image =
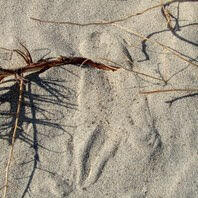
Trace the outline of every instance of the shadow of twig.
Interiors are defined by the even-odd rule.
[[[188,94],[183,96],[177,97],[171,100],[165,101],[165,103],[169,104],[169,107],[171,107],[174,102],[181,100],[185,98],[196,97],[198,96],[198,93],[194,93],[192,94]]]
[[[56,79],[55,80],[41,79],[39,76],[39,72],[36,73],[30,74],[25,77],[27,81],[24,92],[23,91],[22,103],[19,120],[17,132],[16,141],[19,140],[29,145],[29,147],[34,149],[32,170],[29,175],[29,178],[25,187],[23,193],[21,197],[25,197],[25,196],[29,189],[39,162],[40,162],[39,153],[39,149],[44,149],[52,152],[56,152],[49,149],[39,143],[39,131],[38,127],[49,127],[54,128],[55,134],[54,136],[59,135],[57,132],[63,131],[63,133],[67,132],[62,125],[58,124],[58,120],[49,118],[48,117],[57,116],[48,108],[46,106],[50,107],[52,105],[58,109],[62,108],[76,109],[77,105],[72,102],[75,96],[75,91],[63,85],[65,80],[61,79],[60,80]],[[17,82],[12,85],[0,89],[3,93],[0,97],[0,106],[6,105],[11,107],[5,111],[0,111],[1,124],[1,128],[0,139],[7,140],[8,144],[11,144],[12,138],[13,128],[16,117],[16,112],[19,93],[18,94],[19,86]],[[30,126],[31,124],[32,136],[28,134],[26,126]],[[35,85],[40,89],[39,92],[35,93],[34,89]],[[62,115],[63,118],[66,115]]]

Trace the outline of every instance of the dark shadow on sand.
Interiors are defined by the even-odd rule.
[[[29,145],[29,147],[34,149],[32,169],[28,177],[29,178],[23,191],[21,197],[25,197],[28,192],[35,173],[38,167],[38,163],[40,163],[39,154],[39,149],[47,150],[56,153],[56,151],[52,151],[39,143],[39,134],[44,132],[39,131],[38,127],[39,125],[53,128],[56,134],[53,136],[60,135],[61,130],[63,134],[64,133],[69,133],[54,119],[48,119],[45,112],[47,111],[48,116],[51,112],[42,107],[42,104],[53,105],[58,109],[62,108],[77,109],[77,105],[72,101],[73,96],[75,95],[75,91],[64,85],[65,84],[63,79],[50,80],[39,77],[39,72],[30,74],[25,77],[27,81],[24,89],[20,114],[19,121],[17,132],[16,139],[24,142]],[[0,89],[3,93],[0,97],[0,107],[6,104],[4,103],[9,103],[10,108],[5,111],[0,111],[1,123],[1,128],[0,139],[6,140],[9,146],[11,144],[13,132],[13,128],[15,121],[16,117],[15,113],[16,113],[19,94],[19,86],[18,82],[16,82],[9,87],[4,87]],[[24,128],[24,124],[32,124],[32,136],[27,134]],[[39,92],[35,93],[35,92],[32,88],[33,84],[39,87],[42,91],[43,95],[39,94]],[[31,116],[27,116],[27,109],[28,111]],[[37,116],[39,112],[39,116]],[[64,117],[67,115],[63,115]],[[74,95],[71,97],[69,96]]]

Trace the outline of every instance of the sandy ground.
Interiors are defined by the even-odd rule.
[[[20,128],[15,145],[14,155],[9,176],[9,185],[7,197],[12,198],[59,198],[63,197],[76,198],[90,198],[94,197],[121,198],[198,198],[198,156],[197,139],[198,123],[197,119],[198,111],[198,93],[175,92],[147,95],[141,95],[138,91],[175,88],[193,88],[198,87],[198,72],[196,67],[181,60],[159,46],[149,42],[144,42],[133,34],[112,25],[104,26],[87,26],[83,27],[46,24],[42,24],[31,20],[30,17],[52,20],[80,22],[105,21],[114,20],[159,4],[161,1],[127,0],[59,0],[55,1],[43,0],[18,0],[12,1],[0,0],[0,47],[13,48],[19,47],[19,40],[29,49],[35,61],[40,59],[62,55],[69,56],[81,56],[104,62],[101,58],[108,59],[120,64],[123,68],[132,69],[129,59],[135,63],[133,69],[158,77],[171,78],[165,87],[162,82],[121,69],[115,73],[87,67],[83,68],[71,65],[51,69],[38,76],[32,74],[27,77],[26,89],[24,93],[23,102],[20,118]],[[168,30],[165,19],[162,15],[160,8],[155,9],[144,14],[119,23],[123,27],[129,30],[134,31],[165,44],[185,55],[188,60],[197,59],[198,33],[197,29],[198,17],[198,2],[194,1],[175,2],[168,8],[178,20],[174,34]],[[0,106],[0,187],[4,184],[5,169],[10,147],[10,138],[14,121],[13,114],[16,110],[18,93],[17,84],[12,81],[1,85]],[[0,65],[4,67],[22,67],[25,63],[20,59],[14,59],[6,61],[10,53],[0,50]]]

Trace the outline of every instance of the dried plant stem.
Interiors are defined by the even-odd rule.
[[[137,71],[133,69],[128,69],[121,67],[123,66],[113,61],[103,58],[100,58],[104,60],[112,63],[119,66],[121,68],[129,72],[131,72],[135,74],[144,76],[155,80],[161,81],[165,83],[168,81],[164,81],[164,79],[159,78],[145,73],[138,71]],[[130,61],[134,68],[135,65]]]
[[[146,9],[140,12],[133,14],[131,14],[129,15],[116,20],[108,21],[102,21],[86,23],[81,23],[66,21],[63,22],[59,21],[54,21],[38,19],[39,18],[30,17],[30,19],[43,23],[48,23],[60,25],[72,25],[83,26],[100,25],[105,25],[121,22],[131,18],[135,16],[141,15],[153,9],[163,6],[165,4],[159,4],[157,5],[156,5],[152,7]]]
[[[14,145],[16,138],[16,131],[17,133],[19,119],[21,106],[23,91],[24,84],[23,79],[24,78],[20,78],[19,81],[19,95],[17,109],[15,122],[14,127],[12,138],[12,142],[11,147],[9,154],[9,158],[8,159],[6,168],[5,173],[5,180],[4,187],[3,198],[7,198],[6,197],[8,186],[9,168],[10,170],[11,163],[13,156],[14,149]]]
[[[50,58],[41,60],[43,61],[33,62],[33,61],[30,53],[26,47],[22,44],[20,43],[23,48],[24,48],[24,52],[18,49],[11,50],[6,48],[1,48],[1,49],[13,52],[15,52],[25,60],[26,64],[25,66],[17,69],[6,69],[0,68],[0,83],[2,83],[1,81],[5,78],[9,76],[15,76],[15,77],[19,82],[19,94],[17,108],[15,122],[13,128],[13,132],[10,151],[9,154],[5,171],[5,179],[4,186],[0,189],[3,189],[3,198],[6,198],[7,193],[8,189],[8,183],[9,171],[10,169],[14,151],[14,145],[16,138],[17,129],[19,128],[18,124],[20,115],[21,106],[23,93],[24,85],[24,81],[23,74],[27,72],[37,72],[41,73],[53,67],[57,67],[63,65],[73,64],[76,65],[80,65],[80,67],[85,64],[94,68],[101,69],[107,71],[116,71],[121,68],[120,67],[112,66],[99,63],[83,57],[70,57],[60,56],[56,58]]]
[[[163,5],[162,8],[162,13],[165,18],[167,22],[167,27],[172,31],[173,31],[173,27],[171,21],[171,14],[169,10],[168,10],[166,6],[163,2],[163,0],[161,0],[161,4]]]
[[[182,0],[170,0],[169,2],[165,3],[161,2],[161,3],[145,9],[142,11],[138,12],[134,14],[131,14],[115,20],[109,21],[99,21],[87,23],[82,23],[66,21],[57,21],[43,20],[38,18],[32,17],[30,17],[30,19],[43,23],[49,23],[59,25],[69,25],[84,26],[101,25],[106,25],[116,23],[122,22],[127,20],[133,17],[141,15],[156,8],[163,7],[167,5],[169,5],[176,2],[182,2]]]
[[[151,94],[158,93],[173,92],[197,92],[198,90],[198,89],[163,89],[165,90],[160,90],[146,91],[141,91],[138,93],[143,94]]]

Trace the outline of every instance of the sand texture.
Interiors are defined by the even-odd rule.
[[[170,31],[159,7],[121,22],[102,26],[98,25],[86,26],[60,25],[40,23],[29,18],[33,17],[47,20],[66,21],[85,23],[99,21],[110,21],[135,13],[140,12],[161,2],[157,0],[57,0],[28,0],[0,0],[0,47],[12,49],[21,47],[19,42],[23,43],[29,50],[34,60],[62,55],[67,56],[81,56],[107,64],[107,59],[119,64],[123,67],[116,72],[99,70],[95,68],[67,65],[50,69],[40,75],[28,74],[22,101],[19,124],[14,150],[14,155],[9,172],[7,198],[14,198],[113,198],[198,198],[198,141],[197,137],[198,127],[198,92],[171,92],[143,95],[139,91],[146,91],[179,88],[198,88],[198,58],[198,1],[176,1],[167,7],[176,20],[172,22],[174,30]],[[11,81],[14,77],[4,80],[0,87],[0,176],[1,198],[3,196],[6,166],[10,149],[18,97],[18,83]],[[10,68],[23,67],[25,64],[22,58],[0,48],[0,68]],[[153,42],[155,40],[164,44],[179,52],[189,61],[196,64],[188,63],[174,55],[168,50]],[[166,86],[164,82],[131,72],[130,69],[160,78],[169,79]],[[137,32],[153,41],[137,37]]]

